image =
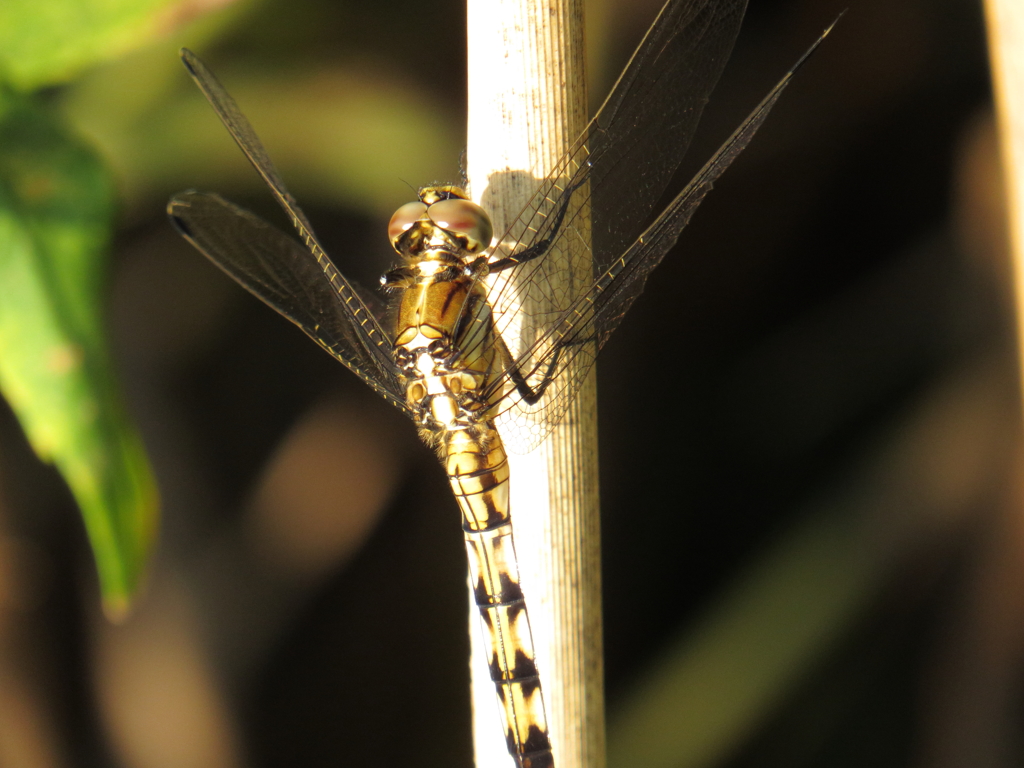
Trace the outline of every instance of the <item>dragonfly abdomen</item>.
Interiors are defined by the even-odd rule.
[[[493,427],[482,427],[472,430],[459,430],[448,433],[446,467],[452,489],[463,513],[463,524],[475,600],[488,636],[491,654],[489,669],[500,702],[509,751],[523,768],[554,768],[541,685],[536,663],[528,613],[519,577],[508,502],[509,469],[502,442]]]

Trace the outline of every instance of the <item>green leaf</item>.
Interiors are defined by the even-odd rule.
[[[96,155],[30,99],[0,93],[0,391],[9,400],[38,456],[58,466],[80,506],[97,563],[106,611],[115,617],[123,614],[140,580],[156,529],[158,494],[138,436],[131,427],[121,405],[103,333],[101,299],[104,258],[110,236],[114,195],[110,176]]]
[[[166,33],[180,18],[188,16],[188,3],[181,0],[1,0],[0,5],[0,80],[20,90],[28,90],[65,81],[85,67],[120,55]]]

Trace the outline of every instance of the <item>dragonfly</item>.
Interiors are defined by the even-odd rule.
[[[217,266],[294,324],[416,424],[422,440],[438,454],[461,512],[473,592],[490,653],[489,670],[496,691],[508,750],[518,768],[554,768],[543,690],[515,550],[509,495],[510,474],[506,449],[525,452],[536,446],[562,417],[603,347],[714,183],[749,142],[795,74],[834,26],[834,21],[665,208],[654,210],[687,150],[704,107],[734,46],[747,0],[668,0],[595,117],[549,174],[509,229],[496,238],[488,214],[457,185],[436,184],[419,189],[418,199],[401,206],[389,221],[388,236],[401,262],[381,278],[383,296],[348,280],[329,258],[247,119],[214,74],[188,49],[180,51],[186,69],[290,219],[298,240],[212,192],[185,191],[171,198],[167,212],[178,231]],[[583,280],[572,258],[585,258],[591,265]],[[579,254],[567,260],[552,256],[557,253]]]

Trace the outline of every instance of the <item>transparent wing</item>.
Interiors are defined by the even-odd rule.
[[[570,382],[560,375],[570,357],[579,358],[585,344],[571,355],[556,334],[564,314],[592,291],[596,278],[616,262],[650,222],[652,210],[687,151],[703,109],[729,57],[746,8],[746,0],[668,0],[594,119],[554,169],[496,247],[491,262],[515,264],[493,276],[488,298],[495,310],[497,331],[508,346],[511,362],[503,377],[496,377],[493,397],[505,397],[501,410],[513,407],[530,422],[530,434],[512,441],[512,450],[528,450],[561,416],[583,377],[582,373]],[[551,373],[557,377],[539,401],[529,406],[518,390],[508,388],[514,366],[536,387]],[[547,246],[546,254],[532,260],[528,256]],[[555,354],[561,355],[555,368],[548,371]],[[598,348],[592,348],[585,357],[593,358]]]
[[[290,217],[294,226],[305,244],[320,257],[323,252],[307,219],[295,200],[288,191],[256,133],[233,99],[216,77],[195,54],[183,47],[180,52],[182,61],[190,75],[208,100],[232,137],[271,190],[278,202]]]
[[[215,195],[187,192],[172,199],[168,209],[179,228],[201,251],[254,294],[285,315],[381,394],[405,410],[404,394],[398,380],[389,340],[368,303],[370,294],[349,282],[333,265],[317,239],[308,220],[284,184],[255,131],[217,78],[194,53],[181,49],[182,62],[231,135],[290,218],[307,251],[297,247],[295,241],[253,215]],[[300,297],[315,302],[305,317],[296,302]],[[272,264],[267,242],[281,249],[279,264]],[[223,234],[214,230],[217,226],[226,227]],[[322,318],[331,318],[327,325],[319,323]],[[309,281],[305,287],[298,280]]]
[[[560,163],[500,245],[495,263],[514,265],[494,276],[489,298],[497,313],[496,327],[510,350],[505,370],[489,390],[512,451],[529,451],[558,421],[596,359],[596,355],[642,289],[646,278],[670,249],[711,186],[752,138],[792,77],[828,31],[799,60],[685,188],[652,223],[651,210],[681,160],[693,134],[703,106],[718,79],[736,35],[745,3],[701,0],[670,0],[629,64],[612,93],[583,136]],[[520,375],[535,390],[545,386],[543,396],[534,401],[513,383]],[[590,209],[595,210],[592,252],[587,249],[580,231],[590,223]],[[536,247],[551,241],[544,256],[529,260]]]
[[[325,256],[316,254],[265,221],[215,194],[189,191],[176,195],[168,204],[168,214],[180,233],[207,257],[249,291],[298,326],[329,353],[343,363],[392,404],[408,412],[398,370],[391,356],[390,345],[379,343],[383,336],[378,329],[371,333],[365,326],[378,324],[360,299],[358,287],[345,279]]]

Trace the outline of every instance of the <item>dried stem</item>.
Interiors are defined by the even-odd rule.
[[[604,768],[604,715],[596,435],[596,390],[592,376],[569,413],[542,447],[527,456],[511,456],[512,514],[517,551],[543,686],[557,768]],[[586,123],[581,0],[471,0],[468,4],[469,82],[468,175],[474,199],[485,199],[498,233],[515,216]],[[477,768],[507,768],[513,764],[505,749],[493,686],[489,680],[476,608],[471,608],[474,737]]]
[[[1006,187],[1008,225],[1011,247],[1017,320],[1018,362],[1021,367],[1020,383],[1024,384],[1024,5],[1017,0],[986,0],[985,5],[991,63]]]

